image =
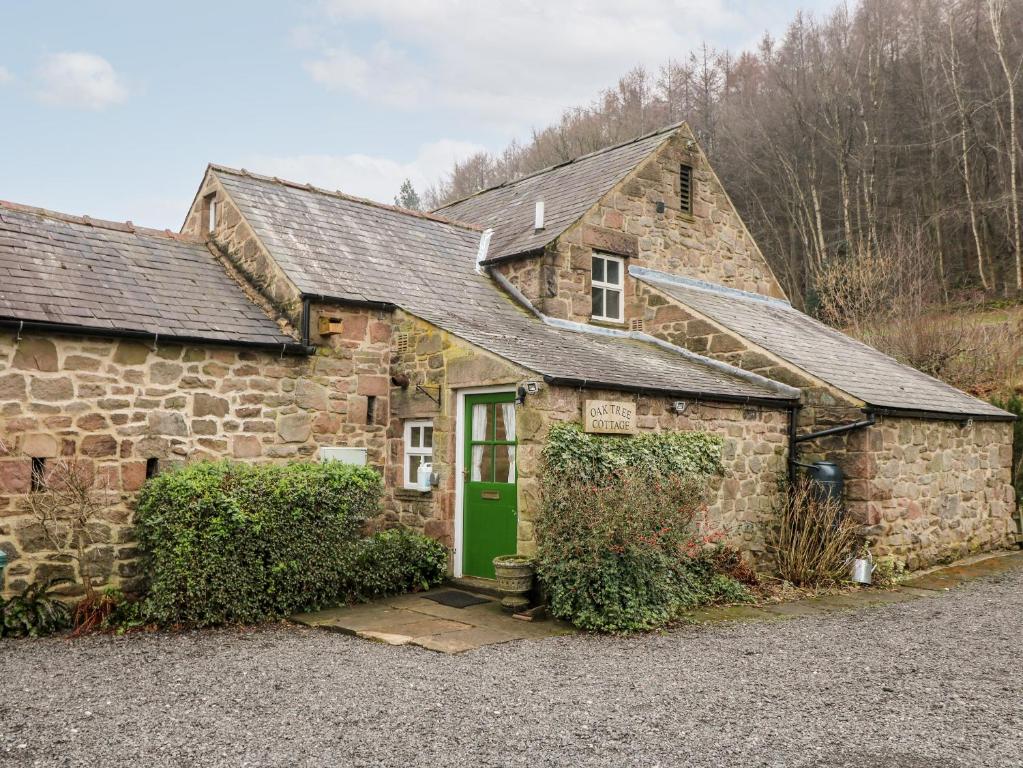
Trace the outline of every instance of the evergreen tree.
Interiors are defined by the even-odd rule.
[[[422,209],[421,200],[410,179],[406,178],[402,184],[398,195],[394,200],[395,205],[406,209],[418,211]]]

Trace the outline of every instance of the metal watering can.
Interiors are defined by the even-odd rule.
[[[851,580],[856,583],[869,586],[872,582],[872,575],[877,566],[873,561],[872,556],[868,553],[867,558],[857,558],[852,560],[851,576]]]

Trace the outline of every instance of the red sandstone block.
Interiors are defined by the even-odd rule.
[[[389,382],[388,377],[384,376],[363,375],[359,377],[358,382],[357,393],[362,395],[383,396],[389,392]]]
[[[364,315],[352,315],[344,317],[343,330],[340,336],[342,339],[359,341],[365,338],[368,324],[368,318]]]
[[[146,480],[146,461],[132,461],[122,463],[121,468],[121,487],[126,491],[136,491],[140,489]]]
[[[31,490],[31,458],[16,458],[0,460],[0,490],[10,494],[27,493]]]

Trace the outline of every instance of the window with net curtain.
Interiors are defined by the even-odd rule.
[[[516,483],[515,403],[478,403],[473,406],[472,419],[472,442],[470,482]],[[511,444],[481,444],[476,441],[506,442]]]
[[[425,463],[432,463],[433,437],[433,425],[431,420],[415,420],[405,422],[404,453],[404,484],[406,488],[418,488],[418,474],[420,466]]]

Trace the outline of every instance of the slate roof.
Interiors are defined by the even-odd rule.
[[[105,332],[117,331],[138,332],[215,341],[266,344],[295,344],[268,315],[252,302],[202,243],[172,233],[136,228],[131,225],[70,216],[0,201],[0,319],[63,324]]]
[[[654,287],[692,309],[824,381],[872,406],[901,410],[914,410],[955,415],[1011,419],[1012,415],[893,359],[800,312],[784,301],[639,267],[630,267],[630,275]]]
[[[379,302],[399,307],[482,348],[543,376],[626,389],[639,387],[666,392],[714,395],[724,398],[790,400],[797,391],[751,377],[742,372],[634,338],[593,333],[548,325],[496,286],[492,279],[474,269],[481,234],[478,230],[364,200],[213,165],[211,169],[276,262],[303,293],[330,298]]]
[[[487,260],[496,260],[541,249],[554,240],[579,219],[608,191],[638,165],[679,128],[680,123],[620,145],[601,150],[488,189],[438,209],[437,213],[455,220],[494,229]],[[545,202],[545,229],[534,231],[536,201]]]

